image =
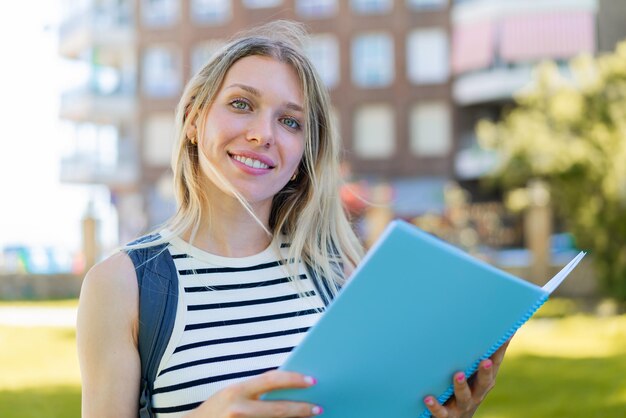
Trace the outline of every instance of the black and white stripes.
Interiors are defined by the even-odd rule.
[[[154,387],[153,405],[158,417],[180,417],[219,390],[242,380],[279,367],[293,348],[301,341],[308,329],[318,321],[323,304],[305,272],[304,265],[294,266],[299,276],[299,288],[289,280],[286,265],[287,245],[281,245],[281,255],[271,248],[253,256],[240,258],[219,257],[202,251],[175,237],[169,248],[179,274],[179,304],[173,333],[161,363]]]

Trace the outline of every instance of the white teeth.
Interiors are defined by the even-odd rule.
[[[252,159],[237,155],[233,155],[233,158],[238,161],[250,167],[255,168],[261,168],[265,169],[269,168],[269,166],[261,161]]]

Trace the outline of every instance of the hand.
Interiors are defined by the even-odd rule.
[[[261,395],[271,391],[280,389],[305,388],[316,384],[315,379],[296,373],[273,370],[245,381],[228,387],[214,394],[188,415],[187,418],[229,418],[233,417],[244,418],[265,418],[308,417],[321,414],[323,409],[316,405],[302,402],[280,401],[266,401],[258,399]]]
[[[459,372],[455,374],[453,379],[454,391],[454,396],[445,403],[445,405],[441,405],[434,396],[428,396],[424,398],[424,402],[434,418],[469,418],[473,416],[478,407],[484,399],[487,394],[495,385],[495,378],[502,361],[510,340],[509,340],[495,352],[490,359],[483,360],[480,364],[474,380],[470,386],[463,372]]]

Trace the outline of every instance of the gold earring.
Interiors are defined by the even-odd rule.
[[[197,145],[197,138],[198,137],[194,136],[190,138],[188,138],[191,144],[193,145]]]
[[[295,172],[290,179],[290,181],[294,181],[295,180],[297,176],[297,172]]]

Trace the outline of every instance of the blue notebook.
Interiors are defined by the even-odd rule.
[[[464,370],[468,377],[475,372],[480,361],[489,357],[527,321],[584,256],[582,252],[543,288],[513,276],[471,256],[459,249],[403,221],[393,221],[356,269],[351,279],[323,316],[280,368],[313,376],[319,381],[315,386],[304,389],[274,391],[265,395],[263,399],[308,401],[323,407],[325,418],[425,418],[431,416],[421,400],[430,393],[443,403],[453,394],[452,377],[455,372]]]

